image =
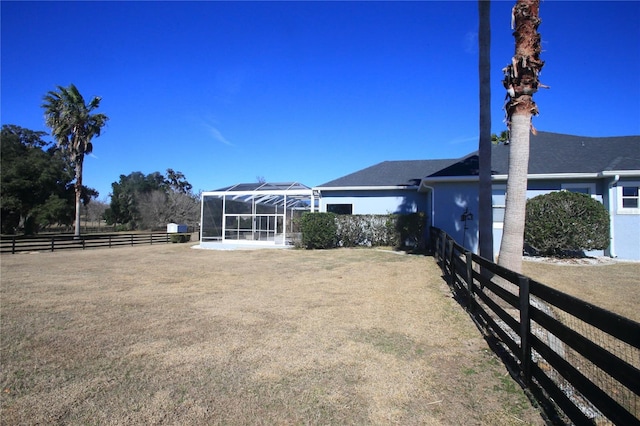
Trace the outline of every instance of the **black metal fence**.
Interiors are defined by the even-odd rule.
[[[104,248],[122,246],[131,246],[141,244],[149,244],[170,243],[172,234],[170,234],[166,233],[132,233],[124,234],[120,233],[108,234],[95,234],[83,235],[76,237],[73,235],[57,235],[29,237],[17,236],[2,236],[0,239],[0,253],[12,253],[42,251],[50,251],[72,249]]]
[[[467,308],[471,316],[499,352],[506,364],[539,403],[550,419],[559,423],[640,425],[640,323],[631,320],[556,290],[527,277],[501,267],[466,250],[444,232],[434,228],[431,233],[435,256],[452,291]]]

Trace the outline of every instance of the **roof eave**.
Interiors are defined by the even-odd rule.
[[[632,177],[640,176],[640,170],[621,170],[619,171],[606,171],[595,173],[558,173],[536,174],[527,174],[527,180],[543,180],[566,179],[594,179],[617,176]],[[420,187],[427,187],[431,184],[436,183],[457,183],[474,182],[479,180],[479,176],[475,175],[471,176],[448,176],[426,177],[422,179]],[[491,176],[492,181],[505,181],[509,178],[507,174],[498,174]]]
[[[374,190],[415,190],[419,188],[419,186],[413,185],[398,185],[394,186],[347,186],[325,187],[320,186],[312,188],[315,191],[351,191]]]

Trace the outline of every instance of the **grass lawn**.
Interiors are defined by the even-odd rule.
[[[523,266],[523,274],[551,287],[568,294],[638,322],[640,322],[640,273],[640,262],[617,262],[609,264],[582,265],[560,264],[551,264],[538,262],[524,261]]]
[[[77,251],[1,256],[1,367],[1,424],[350,424],[543,424],[541,417],[487,346],[469,317],[452,298],[432,258],[360,249],[320,251],[282,250],[228,251],[192,250],[187,243]]]

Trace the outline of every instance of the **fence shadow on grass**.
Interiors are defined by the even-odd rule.
[[[433,228],[431,232],[432,251],[456,299],[468,312],[492,348],[501,358],[513,376],[540,407],[548,422],[555,424],[571,423],[578,424],[610,423],[629,425],[640,425],[640,323],[631,320],[551,288],[527,277],[501,267],[466,250],[443,231]]]

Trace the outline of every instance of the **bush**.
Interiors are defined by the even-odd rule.
[[[302,215],[301,220],[302,242],[303,247],[310,249],[324,249],[336,247],[337,224],[336,226],[336,215],[332,213],[311,213],[307,212]]]
[[[339,246],[345,247],[368,246],[392,246],[396,245],[398,240],[395,229],[395,215],[338,215],[336,218],[337,232],[336,237]]]
[[[424,240],[424,234],[426,223],[426,214],[423,212],[416,212],[416,213],[397,215],[396,224],[395,228],[399,237],[399,246],[407,246],[417,248],[424,248],[425,243]]]
[[[525,242],[539,254],[544,255],[564,255],[570,252],[589,250],[601,250],[608,247],[610,240],[610,229],[609,214],[603,205],[588,195],[566,191],[561,191],[537,196],[527,201],[525,229]]]
[[[190,241],[191,235],[192,234],[176,233],[172,233],[174,234],[170,234],[170,239],[171,243],[184,243]]]

